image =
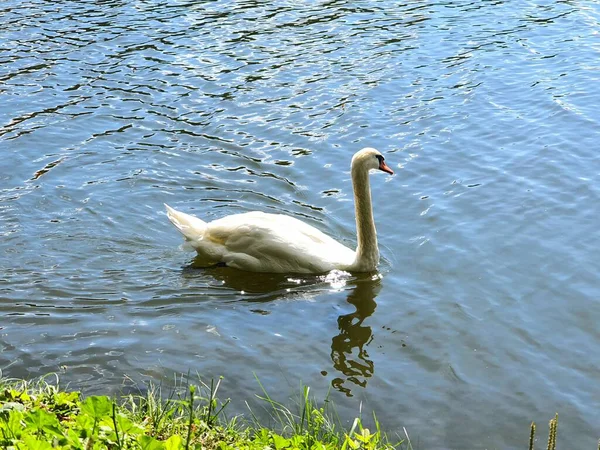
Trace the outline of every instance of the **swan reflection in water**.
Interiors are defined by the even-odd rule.
[[[352,396],[351,389],[344,383],[348,381],[364,388],[367,384],[367,380],[374,374],[374,363],[369,357],[367,347],[373,339],[373,334],[370,326],[364,324],[365,319],[373,314],[377,305],[374,300],[381,287],[381,281],[379,277],[354,280],[354,288],[349,291],[347,302],[355,307],[355,311],[349,314],[341,315],[337,319],[339,334],[332,338],[331,347],[331,356],[334,368],[345,376],[335,378],[332,382],[333,387],[349,396]]]
[[[250,310],[255,313],[268,314],[266,310],[258,305],[284,298],[313,298],[329,293],[333,290],[347,292],[346,302],[354,308],[352,312],[340,315],[337,319],[337,334],[331,338],[331,358],[334,369],[339,373],[332,381],[332,387],[348,396],[352,396],[351,384],[365,388],[368,380],[374,374],[374,363],[370,358],[367,348],[373,339],[372,327],[365,324],[366,319],[373,314],[377,306],[375,299],[381,288],[381,275],[363,274],[352,275],[346,272],[334,271],[326,275],[290,275],[246,272],[226,267],[202,267],[195,260],[183,270],[184,278],[194,279],[197,283],[199,278],[210,286],[214,286],[216,291],[225,288],[226,292],[221,291],[227,298],[231,298],[231,290],[238,291],[244,301],[256,303],[257,307]],[[323,371],[324,376],[328,371]]]

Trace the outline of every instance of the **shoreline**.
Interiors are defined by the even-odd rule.
[[[151,450],[206,449],[352,449],[385,450],[403,448],[411,449],[409,440],[399,439],[393,443],[380,428],[377,418],[373,417],[375,428],[371,430],[363,425],[361,418],[355,418],[350,429],[344,429],[326,400],[322,407],[310,396],[310,388],[304,386],[301,403],[295,408],[290,408],[273,400],[261,385],[263,396],[259,397],[267,404],[276,427],[264,427],[253,413],[228,418],[225,413],[229,400],[221,401],[217,395],[221,380],[183,386],[165,393],[156,385],[149,385],[146,393],[138,395],[130,394],[116,398],[100,395],[84,396],[77,390],[62,390],[57,376],[56,383],[50,383],[43,377],[33,381],[0,378],[0,448],[29,449],[147,449]]]
[[[136,449],[159,450],[217,449],[278,450],[282,449],[355,450],[374,450],[413,449],[407,430],[404,437],[390,438],[380,427],[377,418],[373,413],[373,429],[366,428],[361,417],[356,417],[349,429],[342,426],[330,401],[317,402],[311,395],[309,386],[303,388],[300,402],[292,408],[273,400],[261,384],[263,396],[258,396],[270,411],[274,426],[265,426],[250,409],[249,415],[226,416],[226,409],[230,399],[222,400],[217,396],[222,378],[206,383],[180,385],[164,393],[159,385],[149,384],[145,393],[122,395],[118,398],[101,395],[83,396],[79,391],[61,388],[57,375],[54,384],[46,381],[50,375],[31,381],[0,377],[0,448],[45,450],[56,449]],[[550,420],[547,442],[543,439],[536,439],[536,424],[531,422],[528,449],[534,450],[536,441],[546,449],[555,450],[558,425],[558,413]]]

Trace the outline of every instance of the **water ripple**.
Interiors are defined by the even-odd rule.
[[[10,376],[35,376],[55,371],[87,392],[116,392],[126,378],[168,380],[174,371],[232,378],[225,395],[246,400],[256,372],[262,382],[285,394],[291,373],[324,394],[332,385],[341,416],[354,418],[359,402],[373,407],[389,430],[405,427],[428,447],[518,447],[526,423],[543,420],[560,408],[565,434],[592,448],[597,438],[591,420],[598,408],[593,355],[599,344],[598,262],[592,249],[599,246],[596,205],[600,199],[595,151],[598,140],[597,88],[600,12],[597,3],[480,1],[403,3],[332,0],[307,3],[292,1],[186,1],[22,2],[11,0],[0,3],[0,137],[5,157],[0,164],[0,369]],[[349,163],[353,151],[368,145],[381,149],[398,175],[371,178],[382,255],[381,278],[344,277],[333,279],[257,276],[221,268],[201,270],[178,247],[181,239],[165,220],[163,201],[209,220],[234,212],[258,209],[295,215],[352,246],[355,241]],[[498,425],[497,412],[508,419]]]

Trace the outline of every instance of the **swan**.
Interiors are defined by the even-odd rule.
[[[379,254],[375,224],[373,219],[369,175],[371,168],[393,174],[381,153],[374,148],[365,148],[354,154],[351,163],[351,173],[354,195],[357,235],[357,248],[355,252],[314,227],[291,216],[254,211],[226,216],[208,223],[198,218],[178,211],[165,204],[168,218],[183,235],[188,245],[198,252],[200,261],[209,265],[221,264],[246,271],[273,273],[324,273],[335,269],[353,272],[370,272],[376,270],[379,260]]]

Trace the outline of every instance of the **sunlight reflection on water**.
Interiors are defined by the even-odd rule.
[[[0,139],[5,157],[0,163],[0,368],[6,376],[33,377],[54,371],[86,392],[116,392],[131,380],[172,382],[173,373],[199,372],[204,377],[225,375],[223,394],[234,398],[233,413],[246,411],[244,402],[257,388],[254,376],[287,399],[301,381],[336,402],[343,420],[372,408],[391,433],[404,427],[427,448],[522,448],[529,421],[543,422],[559,410],[563,435],[580,448],[593,448],[598,437],[595,418],[600,408],[595,354],[600,345],[598,287],[598,190],[595,146],[598,142],[597,37],[600,14],[597,2],[427,2],[409,3],[196,2],[15,2],[0,3]],[[355,226],[349,175],[349,157],[364,145],[379,148],[398,175],[386,179],[373,177],[373,203],[383,260],[378,275],[335,273],[324,276],[256,275],[223,268],[200,269],[180,245],[163,212],[164,201],[208,220],[253,209],[294,215],[353,247]]]

